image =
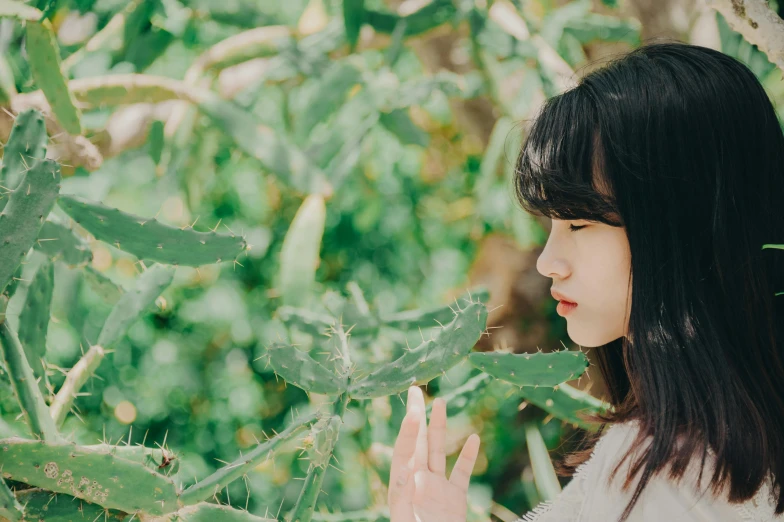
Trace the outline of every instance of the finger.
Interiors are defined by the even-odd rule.
[[[480,439],[478,435],[474,433],[468,437],[452,470],[449,481],[462,490],[467,492],[470,479],[478,454]]]
[[[415,411],[406,415],[402,421],[400,430],[394,445],[391,461],[388,500],[391,508],[398,500],[403,493],[405,486],[412,481],[411,476],[414,470],[412,459],[416,448],[417,434],[420,425],[419,416]]]
[[[445,446],[445,438],[447,425],[446,408],[446,401],[442,398],[437,398],[433,401],[427,437],[429,446],[428,457],[428,466],[430,471],[438,475],[445,476],[446,463]]]
[[[398,522],[418,522],[414,513],[413,500],[415,492],[416,486],[412,476],[410,476],[406,484],[400,489],[398,494],[394,501],[389,501],[390,517],[391,521]]]
[[[418,470],[421,469],[427,469],[428,463],[427,425],[426,411],[424,397],[420,388],[416,386],[409,387],[408,402],[411,405],[406,407],[418,409],[420,413],[420,427],[417,436],[417,442],[414,457],[414,468]]]

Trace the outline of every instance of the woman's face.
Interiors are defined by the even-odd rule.
[[[597,347],[627,335],[628,327],[628,315],[631,304],[631,287],[630,280],[631,256],[625,228],[584,220],[561,220],[553,219],[551,231],[545,246],[537,261],[537,270],[543,275],[553,279],[551,290],[562,294],[565,299],[578,305],[565,310],[562,304],[558,308],[567,320],[567,331],[571,340],[581,347]]]

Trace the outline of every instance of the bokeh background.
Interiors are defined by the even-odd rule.
[[[307,291],[318,301],[336,292],[384,312],[445,305],[478,284],[490,290],[488,332],[473,349],[530,352],[574,349],[549,293],[550,282],[534,266],[548,232],[548,221],[527,216],[515,203],[512,190],[513,164],[527,125],[545,99],[569,88],[581,75],[648,41],[672,39],[715,48],[746,63],[765,86],[777,107],[784,107],[781,62],[743,26],[745,14],[732,11],[732,2],[689,0],[285,0],[44,0],[27,3],[46,12],[56,32],[64,76],[72,81],[132,81],[135,75],[208,90],[235,104],[254,125],[238,128],[230,114],[221,126],[184,101],[151,93],[140,99],[118,98],[110,104],[79,98],[84,134],[52,133],[49,155],[62,163],[62,190],[176,226],[243,233],[252,248],[236,260],[196,268],[178,267],[174,282],[107,357],[83,389],[63,430],[83,444],[128,442],[167,446],[180,459],[179,481],[189,484],[213,471],[282,427],[292,414],[316,408],[324,398],[284,383],[259,358],[268,344],[280,339],[317,349],[326,340],[292,331],[275,313],[285,301],[280,289],[281,251],[295,215],[309,196],[325,204],[323,227],[298,238],[316,254]],[[571,449],[581,430],[528,403],[514,386],[496,381],[449,413],[448,470],[469,433],[478,432],[482,441],[468,500],[473,520],[514,520],[544,498],[534,479],[524,425],[536,423],[553,460]],[[405,410],[401,396],[352,403],[313,520],[379,520],[387,499],[384,466]],[[58,264],[46,352],[46,387],[56,392],[70,369],[95,340],[119,292],[101,291],[82,272]],[[307,459],[282,451],[218,494],[215,501],[274,517],[292,508],[307,470]],[[15,114],[27,106],[48,110],[28,65],[22,22],[2,17],[0,31],[0,140],[7,141]],[[105,243],[91,240],[92,268],[120,288],[129,288],[142,270],[139,260]],[[4,373],[0,377],[0,438],[28,434]],[[423,333],[416,331],[351,346],[369,360],[386,361],[401,343],[420,344]],[[478,371],[462,363],[424,387],[428,401],[465,383]],[[32,255],[6,314],[13,324],[39,259]],[[600,398],[604,392],[597,370],[569,383]],[[784,3],[770,0],[766,8],[782,17]]]

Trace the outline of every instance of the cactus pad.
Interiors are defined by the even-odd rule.
[[[24,349],[28,361],[36,379],[45,379],[45,365],[42,360],[46,353],[46,340],[50,317],[50,309],[54,284],[54,265],[46,257],[38,268],[31,284],[28,289],[25,302],[19,317],[18,338]],[[45,380],[40,383],[42,393],[47,390],[42,386]]]
[[[563,350],[549,353],[535,353],[481,352],[471,353],[468,358],[469,362],[475,367],[497,378],[518,386],[552,386],[579,377],[589,365],[587,358],[583,352]]]
[[[34,378],[33,372],[29,364],[16,334],[10,330],[7,320],[0,323],[0,345],[5,366],[7,368],[13,389],[31,432],[38,438],[51,442],[60,441],[61,439],[41,393]]]
[[[27,21],[26,25],[25,42],[31,71],[36,84],[40,86],[58,121],[67,132],[74,135],[80,135],[82,131],[80,122],[81,112],[77,109],[75,99],[61,71],[61,63],[55,33],[49,20],[44,20],[40,22]]]
[[[55,444],[18,438],[0,439],[0,450],[3,456],[3,476],[54,492],[65,493],[110,508],[130,512],[140,510],[156,515],[168,513],[177,510],[177,489],[174,482],[139,463],[123,459],[109,452],[94,451],[74,444]]]
[[[74,233],[70,226],[49,220],[43,224],[34,247],[51,258],[60,260],[71,268],[81,267],[92,261],[93,256],[88,243]]]
[[[105,322],[98,339],[98,344],[106,348],[113,346],[125,333],[128,329],[170,284],[173,279],[176,269],[171,266],[156,263],[140,275],[133,290],[123,294],[111,311]]]
[[[0,289],[4,289],[12,277],[24,257],[33,245],[45,220],[52,208],[59,192],[61,175],[58,164],[50,160],[41,160],[28,170],[17,187],[9,196],[9,200],[0,215]]]
[[[269,362],[276,374],[280,375],[284,380],[306,391],[321,394],[337,395],[344,392],[347,388],[347,378],[339,376],[315,360],[307,353],[291,345],[280,343],[274,343],[266,349]]]
[[[579,412],[595,413],[608,410],[611,406],[603,401],[565,383],[552,387],[525,387],[521,388],[523,398],[550,413],[555,417],[586,429],[596,428],[591,423],[587,423],[578,416]]]
[[[352,398],[363,399],[385,396],[404,392],[409,386],[419,383],[426,383],[458,363],[467,356],[486,328],[487,312],[485,305],[480,302],[474,302],[456,312],[453,321],[444,326],[436,339],[425,341],[417,347],[408,351],[396,360],[386,364],[368,375],[353,381],[348,388]]]
[[[247,243],[242,236],[219,234],[212,232],[198,232],[190,228],[177,228],[159,222],[154,218],[143,218],[94,202],[70,195],[61,195],[57,205],[97,239],[112,245],[139,258],[173,265],[196,266],[230,260],[234,259],[247,248]]]
[[[130,520],[130,516],[124,512],[106,509],[99,505],[64,494],[53,493],[40,488],[32,488],[16,492],[16,497],[25,507],[26,516],[24,520],[33,521],[58,522],[92,522],[100,520],[102,522],[113,522],[123,520]]]
[[[45,157],[47,148],[47,135],[44,118],[40,111],[33,109],[27,109],[16,116],[8,141],[3,148],[3,164],[0,170],[0,185],[9,189],[15,189],[27,169]],[[0,210],[7,202],[3,198],[0,202]]]

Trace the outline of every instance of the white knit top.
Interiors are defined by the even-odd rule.
[[[616,522],[630,500],[639,479],[639,472],[629,489],[621,492],[621,486],[631,467],[632,458],[627,458],[610,485],[609,476],[617,463],[631,446],[639,428],[636,420],[609,426],[597,442],[590,458],[576,469],[574,475],[554,500],[541,503],[515,522]],[[707,484],[714,469],[712,463],[713,452],[709,450],[701,483],[702,490],[696,488],[700,458],[689,464],[685,476],[676,483],[669,481],[664,473],[659,473],[652,477],[642,492],[630,514],[627,522],[741,522],[784,522],[784,514],[774,516],[775,502],[772,493],[773,480],[770,476],[753,499],[741,504],[731,504],[723,498],[712,495]]]

